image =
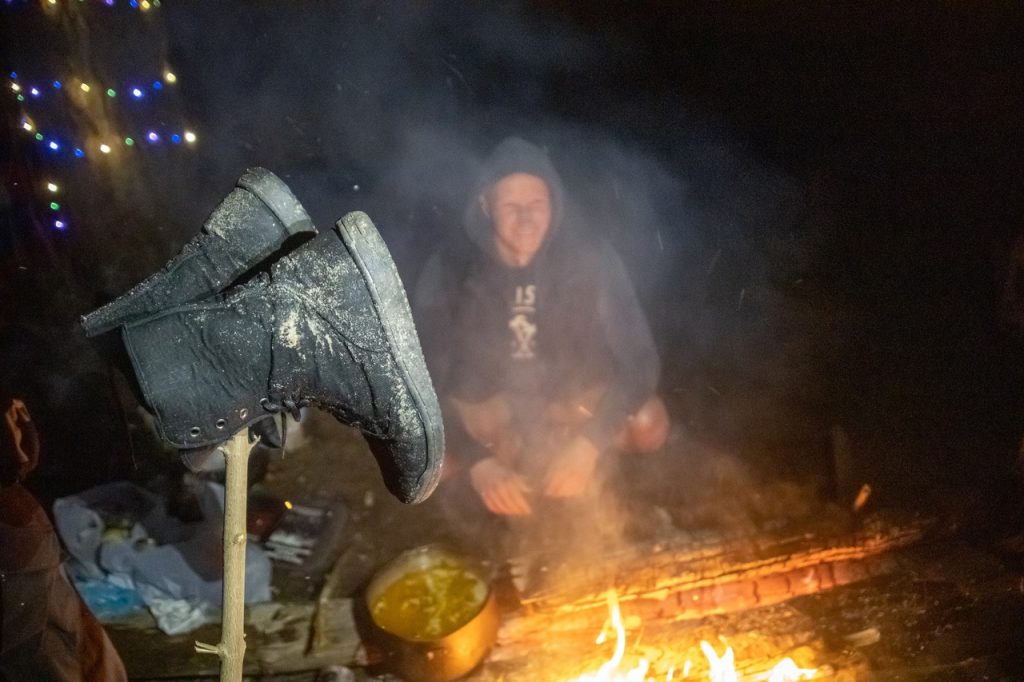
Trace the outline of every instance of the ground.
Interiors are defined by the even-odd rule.
[[[631,653],[653,657],[663,680],[666,669],[689,658],[695,666],[691,677],[701,674],[703,659],[696,646],[700,639],[709,639],[720,654],[728,644],[736,650],[738,667],[751,674],[787,653],[816,668],[824,678],[851,680],[1024,680],[1024,655],[1016,644],[1024,638],[1024,555],[1020,540],[980,538],[972,545],[968,527],[946,527],[948,520],[934,520],[936,527],[925,541],[893,555],[889,571],[868,580],[771,606],[680,623],[658,630],[649,628],[630,633]],[[333,597],[354,596],[380,566],[405,549],[435,541],[459,542],[435,497],[417,506],[401,505],[386,492],[373,459],[360,437],[324,415],[314,412],[283,457],[273,457],[258,490],[301,504],[341,505],[348,513],[339,539],[309,571],[275,567],[274,599],[291,602],[315,601],[335,560]],[[660,454],[631,466],[623,480],[628,493],[643,504],[629,505],[635,537],[716,528],[756,534],[770,518],[818,522],[848,517],[807,484],[751,484],[738,461],[712,449],[697,449],[684,438]],[[588,642],[557,642],[554,637],[526,660],[491,660],[470,676],[478,680],[554,679],[597,668],[605,654]],[[214,625],[178,638],[113,625],[112,636],[135,679],[150,679],[199,657],[191,652],[193,640],[216,641],[219,631]],[[681,488],[660,475],[668,467],[686,467],[694,485]],[[252,679],[315,680],[317,670],[253,677]],[[375,679],[369,672],[358,669],[357,679]],[[260,639],[250,635],[250,656]]]

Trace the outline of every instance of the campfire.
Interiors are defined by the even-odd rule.
[[[601,645],[606,643],[610,631],[615,637],[615,647],[611,658],[592,673],[587,673],[571,679],[567,682],[645,682],[657,680],[658,676],[649,675],[650,665],[646,658],[639,657],[635,663],[627,662],[626,649],[626,631],[623,621],[616,591],[612,589],[607,592],[609,617],[595,643]],[[740,676],[735,667],[733,650],[728,646],[720,657],[712,645],[703,639],[699,644],[708,664],[707,679],[711,682],[740,682]],[[794,682],[813,679],[818,671],[813,668],[802,668],[791,658],[785,657],[767,672],[751,674],[746,679],[754,681],[781,682]],[[676,676],[677,666],[670,666],[662,678],[667,682],[677,679],[696,679],[689,677],[694,665],[687,658],[679,668],[680,674]]]

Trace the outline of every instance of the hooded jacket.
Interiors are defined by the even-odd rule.
[[[649,328],[620,257],[602,240],[585,232],[568,206],[562,181],[544,151],[520,138],[508,138],[498,146],[484,164],[463,220],[468,240],[453,240],[432,256],[425,267],[413,298],[429,367],[439,394],[475,403],[501,393],[511,397],[513,404],[544,406],[597,387],[608,387],[583,432],[599,449],[605,449],[626,421],[655,391],[661,367]],[[477,196],[496,181],[518,171],[544,178],[551,194],[552,222],[545,239],[532,261],[524,267],[509,267],[498,258],[491,221],[483,214]],[[485,454],[479,447],[465,442],[466,436],[454,418],[445,421],[452,449],[462,454]]]

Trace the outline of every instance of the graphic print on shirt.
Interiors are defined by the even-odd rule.
[[[536,312],[536,285],[521,285],[515,287],[515,296],[511,310],[511,315],[508,326],[514,336],[511,342],[511,357],[518,360],[531,359],[535,357],[536,336],[537,328],[534,321]]]

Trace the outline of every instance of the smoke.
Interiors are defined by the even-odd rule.
[[[248,166],[264,165],[283,177],[323,231],[349,210],[366,210],[384,235],[408,286],[415,282],[429,253],[453,231],[461,231],[462,212],[482,158],[506,135],[517,134],[547,148],[590,232],[609,241],[622,257],[651,324],[664,366],[661,390],[680,426],[699,435],[712,434],[733,447],[772,438],[786,445],[807,435],[784,433],[819,396],[807,394],[826,353],[807,336],[811,304],[822,298],[812,276],[819,216],[810,209],[815,198],[784,172],[757,158],[729,128],[687,102],[684,93],[667,93],[652,83],[620,80],[638,53],[630,33],[596,32],[558,12],[517,2],[453,7],[448,4],[236,2],[164,4],[160,11],[164,34],[139,67],[158,68],[157,54],[177,73],[177,110],[199,135],[198,145],[184,155],[154,157],[140,168],[140,191],[125,197],[124,213],[139,216],[136,237],[158,256],[119,255],[103,240],[75,245],[105,265],[103,273],[83,272],[77,286],[91,293],[117,294],[178,251]],[[676,461],[669,470],[685,473]]]
[[[320,3],[314,11],[300,3],[204,3],[165,7],[170,62],[179,74],[183,108],[195,122],[201,141],[187,170],[159,186],[168,198],[168,244],[185,242],[246,166],[265,165],[286,179],[322,231],[349,210],[365,210],[379,226],[410,288],[435,246],[461,227],[462,213],[482,158],[506,135],[518,134],[548,149],[588,230],[610,242],[621,255],[651,323],[664,363],[662,391],[688,429],[721,437],[735,448],[767,438],[786,444],[807,436],[778,432],[819,396],[806,394],[823,351],[809,347],[808,271],[815,246],[803,237],[815,231],[807,197],[793,179],[746,150],[727,127],[685,104],[684,98],[608,77],[636,51],[630,42],[590,33],[565,17],[520,3],[452,8],[443,4]]]

